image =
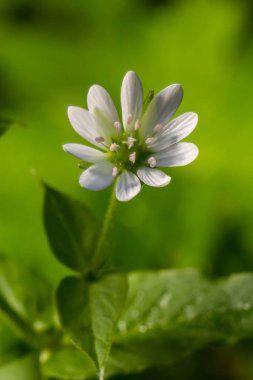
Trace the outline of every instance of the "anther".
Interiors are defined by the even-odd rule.
[[[115,167],[113,167],[112,172],[112,176],[116,177],[118,173],[118,169],[115,165]]]
[[[115,143],[112,143],[110,146],[110,151],[114,152],[118,151],[118,150],[120,147],[121,146]]]
[[[159,133],[157,132],[161,132],[163,128],[164,127],[160,124],[158,124],[154,127],[153,131]]]
[[[154,158],[153,156],[149,158],[148,161],[147,161],[150,167],[153,168],[156,166],[156,161],[155,156]]]
[[[131,124],[131,123],[133,119],[133,118],[132,114],[129,114],[127,118],[127,123],[128,125]]]
[[[119,134],[121,131],[121,125],[119,121],[115,121],[114,123],[114,127],[117,133]]]
[[[95,141],[99,143],[103,143],[105,141],[104,137],[100,136],[98,137],[97,138],[96,136]]]
[[[134,152],[130,154],[129,157],[129,161],[133,163],[134,164],[136,160],[136,152]]]
[[[141,125],[140,121],[138,119],[135,123],[134,128],[136,130],[140,129]]]
[[[150,137],[146,139],[145,142],[147,145],[152,144],[156,141],[156,138],[152,137]]]

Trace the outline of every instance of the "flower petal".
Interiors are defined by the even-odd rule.
[[[157,140],[149,147],[154,151],[159,151],[169,147],[169,146],[174,144],[188,136],[192,132],[196,126],[198,121],[198,115],[192,112],[188,112],[181,115],[170,122],[165,126],[162,132],[157,135]]]
[[[140,181],[137,176],[133,173],[129,171],[124,171],[119,177],[116,187],[116,198],[120,201],[127,201],[131,199],[137,195],[140,191],[141,189],[141,185]]]
[[[96,191],[101,190],[111,185],[115,179],[116,178],[112,175],[112,171],[114,166],[112,163],[108,162],[102,162],[94,165],[89,168],[82,173],[79,179],[79,182],[81,186],[87,189]]]
[[[118,114],[114,104],[111,97],[107,91],[101,86],[97,85],[94,85],[90,87],[87,97],[88,108],[91,113],[94,114],[96,109],[103,113],[106,118],[112,123],[112,127],[114,122],[119,120]]]
[[[152,133],[154,127],[158,124],[165,124],[172,116],[176,111],[180,104],[182,100],[183,94],[183,90],[180,84],[172,84],[161,91],[155,96],[148,107],[147,111],[145,113],[143,118],[142,127],[141,131],[142,131],[144,137],[149,137]]]
[[[195,144],[184,142],[180,143],[178,143],[170,146],[169,148],[159,152],[152,155],[156,160],[156,166],[159,167],[166,167],[183,166],[188,164],[192,162],[197,157],[198,153],[198,149]]]
[[[107,129],[102,127],[104,126],[99,124],[95,117],[88,111],[80,107],[70,106],[68,109],[68,116],[72,126],[77,133],[82,137],[94,145],[98,146],[102,149],[104,149],[103,145],[95,140],[98,137],[103,137],[106,142],[108,142],[109,135]]]
[[[167,175],[163,172],[157,169],[154,169],[146,167],[142,167],[138,169],[137,174],[140,180],[147,185],[154,187],[163,187],[169,184],[171,180],[171,177]]]
[[[138,77],[133,71],[129,71],[125,76],[122,83],[121,92],[122,117],[125,130],[130,131],[133,127],[135,122],[140,119],[142,114],[143,96],[143,92],[141,83]],[[128,121],[129,116],[133,116],[131,122]]]
[[[107,154],[102,152],[98,150],[84,145],[72,143],[71,143],[63,145],[63,147],[64,151],[78,158],[83,161],[94,163],[107,160]]]

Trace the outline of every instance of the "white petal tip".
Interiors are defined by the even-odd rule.
[[[159,170],[146,167],[142,167],[138,169],[137,174],[141,181],[145,184],[152,187],[163,187],[167,186],[170,182],[171,181],[171,177],[166,174],[162,171]]]
[[[128,201],[135,197],[140,191],[141,189],[141,185],[140,181],[137,176],[133,173],[128,171],[124,171],[119,177],[116,187],[116,197],[118,201],[124,202]]]
[[[194,160],[198,157],[199,153],[199,149],[196,147],[198,146],[194,146],[192,149],[191,153],[188,156],[188,160],[185,160],[187,161],[180,166],[186,166],[194,161],[196,161]],[[193,143],[192,145],[194,145]]]
[[[67,109],[67,113],[69,117],[73,112],[75,108],[75,106],[68,106]]]
[[[183,88],[181,84],[177,83],[173,84],[170,86],[173,88],[174,87],[176,89],[183,91]]]
[[[114,178],[112,174],[113,166],[112,164],[103,162],[105,163],[97,164],[96,164],[90,167],[82,173],[79,179],[79,182],[80,186],[85,188],[89,190],[98,191],[110,186],[113,182],[115,178]]]
[[[128,76],[137,76],[137,75],[133,70],[129,70],[125,75],[125,77]]]
[[[162,181],[164,182],[161,181],[161,183],[155,187],[165,187],[170,184],[171,180],[171,177],[170,176],[166,176],[168,177]]]
[[[195,160],[198,156],[199,154],[199,150],[196,146],[195,158],[194,158]]]

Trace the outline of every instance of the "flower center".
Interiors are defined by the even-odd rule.
[[[148,165],[148,158],[151,153],[149,149],[147,143],[143,142],[139,135],[139,123],[137,123],[137,127],[130,133],[124,132],[113,138],[108,153],[110,161],[115,165],[113,173],[114,176],[118,174],[123,170],[129,170],[133,171],[140,166],[144,165]]]
[[[141,122],[138,120],[133,123],[133,119],[131,114],[127,119],[127,125],[133,124],[131,129],[124,132],[119,121],[115,121],[114,124],[115,133],[113,137],[111,137],[111,143],[109,146],[105,143],[105,139],[101,136],[96,137],[95,140],[102,145],[108,150],[108,158],[114,165],[112,175],[116,176],[124,170],[136,171],[140,166],[147,166],[151,168],[155,168],[157,163],[155,157],[152,156],[152,148],[160,134],[162,134],[164,129],[163,125],[157,124],[153,129],[151,136],[147,137],[144,142],[139,133],[141,126]]]

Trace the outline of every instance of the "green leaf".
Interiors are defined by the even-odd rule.
[[[74,342],[76,346],[86,351],[101,368],[107,361],[106,370],[106,376],[142,371],[154,366],[168,366],[197,350],[213,345],[227,345],[245,338],[253,337],[253,274],[239,274],[214,282],[207,280],[195,270],[172,270],[133,272],[128,275],[129,289],[124,309],[119,318],[115,318],[117,308],[112,308],[116,301],[112,299],[112,294],[118,298],[116,291],[123,288],[119,281],[108,281],[111,275],[103,282],[89,284],[80,279],[70,277],[63,280],[58,292],[58,305],[62,324]],[[76,369],[80,368],[82,356],[79,360]],[[108,358],[110,347],[112,340],[113,344]],[[118,319],[116,332],[115,323]]]
[[[247,338],[253,336],[253,273],[243,273],[241,274],[235,274],[231,276],[227,279],[220,281],[219,285],[221,289],[225,292],[227,299],[227,321],[226,326],[227,336],[227,340],[229,343],[237,341],[243,338]]]
[[[57,259],[70,268],[83,273],[88,272],[91,266],[92,256],[97,235],[100,228],[100,224],[87,208],[82,203],[71,198],[55,190],[48,186],[45,186],[44,217],[44,222],[49,242],[53,252]]]
[[[96,377],[96,368],[94,364],[88,355],[84,352],[79,350],[72,346],[73,347],[69,347],[63,348],[56,352],[51,353],[51,354],[41,365],[42,370],[45,375],[50,378],[65,379],[71,380],[72,379],[78,380],[91,379]]]
[[[117,322],[125,302],[127,291],[127,283],[125,274],[108,274],[98,281],[90,282],[74,277],[68,277],[63,280],[58,288],[57,297],[58,310],[63,327],[77,347],[87,352],[99,368],[102,373],[107,362]]]
[[[227,344],[244,338],[253,337],[253,274],[247,274],[236,275],[217,283],[213,283],[206,280],[197,272],[192,270],[171,270],[155,272],[135,272],[129,274],[129,292],[125,310],[118,324],[118,332],[115,337],[110,359],[108,365],[108,374],[135,372],[157,365],[169,365],[179,360],[193,352],[208,345]]]
[[[12,362],[5,366],[0,368],[0,380],[40,380],[41,378],[37,357],[34,355],[29,355]]]
[[[22,266],[20,263],[16,263],[1,257],[0,260],[0,296],[2,303],[7,305],[11,309],[26,322],[34,327],[35,330],[45,330],[52,324],[53,305],[53,290],[51,286],[44,278],[40,278],[37,273],[35,273],[27,268]]]

